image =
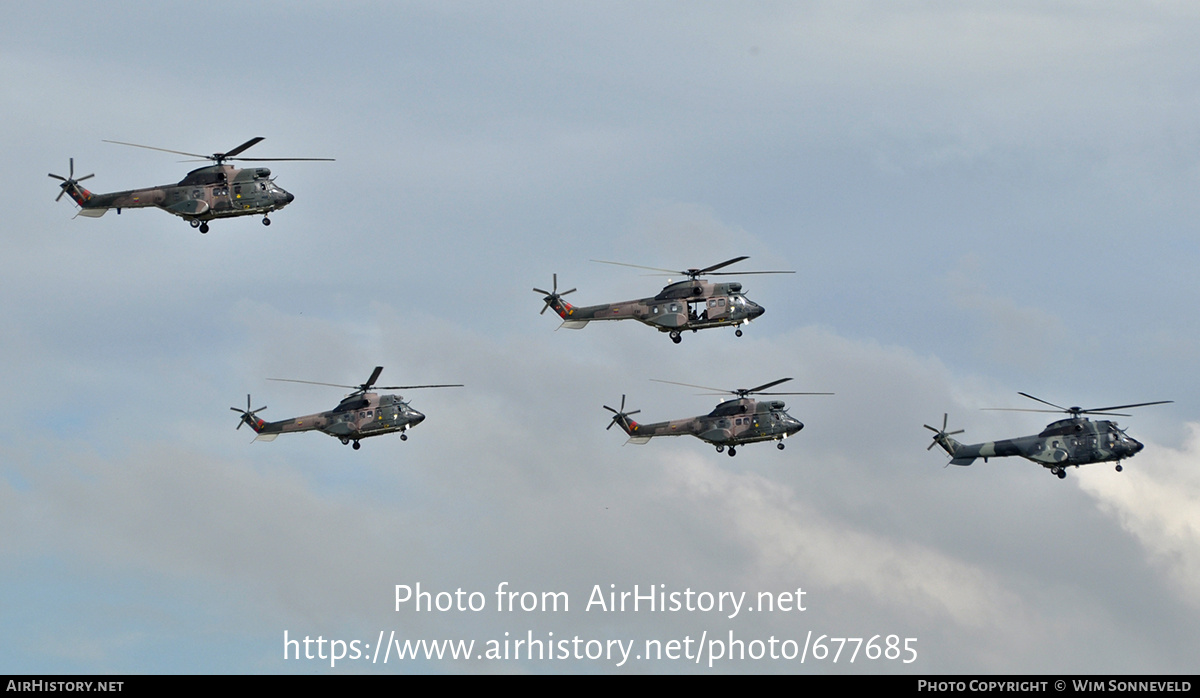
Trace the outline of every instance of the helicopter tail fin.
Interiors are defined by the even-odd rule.
[[[603,407],[613,413],[615,413],[606,429],[611,429],[614,424],[620,426],[623,431],[630,437],[630,441],[637,443],[644,443],[649,440],[647,437],[639,437],[637,433],[639,425],[629,417],[634,414],[640,412],[640,410],[635,410],[628,412],[624,412],[625,396],[623,394],[620,409],[618,410],[605,405]]]
[[[554,310],[564,321],[563,326],[573,329],[578,329],[584,326],[587,321],[579,322],[571,320],[575,307],[561,298],[578,290],[574,288],[559,293],[557,289],[557,277],[556,272],[553,276],[553,284],[551,292],[543,289],[534,288],[533,291],[543,295],[544,306],[539,314],[543,313],[548,309]]]
[[[90,174],[77,179],[74,177],[73,164],[73,158],[70,158],[69,176],[65,177],[51,173],[47,176],[62,181],[60,187],[61,191],[55,200],[60,200],[64,194],[69,195],[76,204],[82,207],[93,198],[93,194],[79,184],[82,181],[91,178],[95,174]]]
[[[976,456],[959,455],[964,449],[964,445],[953,438],[954,434],[963,433],[963,429],[947,432],[948,414],[944,414],[943,425],[940,430],[929,425],[924,426],[934,432],[933,440],[926,450],[930,450],[935,445],[940,446],[952,459],[951,464],[964,466],[973,464]]]
[[[245,410],[238,407],[231,407],[230,410],[240,413],[241,417],[236,429],[240,429],[243,424],[249,425],[255,433],[260,435],[255,440],[260,439],[266,422],[257,416],[257,413],[266,409],[266,405],[255,410],[250,410],[250,396],[248,393],[247,398],[247,406]],[[263,440],[273,440],[274,434]]]

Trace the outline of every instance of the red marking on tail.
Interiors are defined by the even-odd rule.
[[[568,315],[573,314],[574,308],[571,304],[560,300],[558,305],[560,306],[556,310],[562,319],[566,319]]]
[[[71,197],[78,205],[83,206],[86,202],[92,198],[93,194],[86,189],[77,184],[69,188],[69,193]]]

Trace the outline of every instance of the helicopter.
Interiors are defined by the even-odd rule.
[[[100,218],[108,209],[115,209],[119,215],[124,208],[156,207],[183,218],[202,233],[207,233],[211,219],[262,214],[262,225],[270,225],[268,214],[291,203],[295,197],[276,185],[269,169],[264,167],[240,168],[224,164],[228,161],[332,161],[332,158],[245,158],[236,156],[261,141],[264,137],[255,137],[227,152],[204,155],[116,141],[105,142],[142,148],[209,160],[215,164],[193,170],[176,184],[100,194],[94,194],[79,184],[95,174],[75,178],[72,157],[68,177],[51,173],[47,176],[62,182],[56,202],[67,193],[81,209],[77,215]]]
[[[985,408],[991,410],[1048,413],[1062,412],[1068,414],[1068,418],[1053,422],[1037,435],[984,443],[965,445],[951,437],[964,431],[947,432],[948,415],[944,415],[942,428],[938,429],[929,425],[923,425],[935,433],[927,451],[935,445],[941,446],[951,457],[949,464],[967,466],[982,456],[985,464],[990,457],[1020,456],[1041,465],[1061,479],[1066,478],[1066,467],[1116,461],[1115,471],[1122,472],[1121,461],[1140,452],[1145,445],[1130,437],[1111,420],[1093,421],[1082,415],[1130,416],[1110,411],[1174,402],[1161,401],[1085,409],[1078,407],[1062,407],[1023,392],[1018,392],[1022,396],[1055,408],[1054,410],[1018,408]]]
[[[697,278],[706,275],[732,275],[736,272],[716,272],[721,268],[745,260],[748,256],[740,256],[705,268],[677,271],[599,260],[592,261],[682,275],[688,279],[667,284],[655,297],[609,304],[575,307],[561,298],[577,289],[557,292],[557,274],[553,275],[552,291],[534,288],[534,292],[544,295],[544,305],[540,314],[551,308],[563,319],[562,328],[581,329],[590,321],[634,319],[667,333],[675,344],[681,343],[683,331],[733,326],[737,337],[744,335],[741,326],[762,315],[765,309],[746,298],[739,282],[719,283],[710,282]],[[753,271],[740,274],[796,273],[792,271]]]
[[[461,384],[418,385],[412,386],[374,386],[384,367],[377,366],[367,381],[357,386],[284,379],[267,379],[276,381],[300,383],[354,389],[333,410],[274,422],[266,422],[256,415],[267,407],[250,410],[251,398],[248,394],[246,410],[234,406],[229,409],[242,414],[236,429],[247,423],[257,434],[255,441],[273,441],[279,434],[317,430],[339,439],[343,445],[352,444],[355,450],[359,449],[361,439],[400,431],[400,440],[407,440],[406,430],[424,421],[425,415],[415,410],[398,395],[378,395],[372,390],[404,390],[429,388],[462,387]]]
[[[785,402],[777,400],[759,401],[749,395],[832,395],[832,393],[794,392],[763,392],[769,388],[793,379],[783,378],[749,389],[727,390],[654,379],[659,382],[714,391],[718,394],[733,393],[737,398],[720,402],[709,414],[691,418],[646,424],[640,424],[629,418],[641,410],[625,412],[625,395],[622,395],[620,409],[602,406],[614,414],[606,429],[611,429],[614,424],[620,426],[629,437],[628,443],[645,444],[653,437],[691,435],[715,446],[717,453],[727,451],[730,457],[736,456],[736,447],[744,444],[766,441],[777,441],[777,449],[784,450],[784,439],[802,429],[804,425],[786,412]]]

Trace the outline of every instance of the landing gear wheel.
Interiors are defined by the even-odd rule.
[[[203,234],[205,234],[209,231],[209,227],[207,223],[201,223],[199,226],[199,232]]]
[[[193,219],[193,220],[188,221],[192,228],[197,228],[200,226],[201,222],[198,220]]]
[[[670,334],[671,339],[674,343],[679,344],[682,340],[680,333],[677,331],[671,331]]]
[[[743,337],[743,332],[740,328],[735,331],[735,336],[739,337]]]
[[[729,456],[732,457],[736,455],[736,449],[733,447],[729,447],[728,452]]]
[[[716,452],[721,453],[726,449],[723,445],[716,445],[715,448]]]
[[[265,226],[269,226],[271,223],[270,219],[265,216],[262,220],[262,224]]]
[[[349,439],[345,438],[341,438],[340,440],[343,445],[348,445],[349,443]]]
[[[405,442],[408,438],[407,434],[402,432],[400,435],[400,439]]]
[[[1065,469],[1058,468],[1053,470],[1059,479],[1065,479],[1067,475]]]
[[[779,442],[777,445],[777,449],[782,450],[784,450],[785,446],[784,442]]]
[[[1122,472],[1123,471],[1123,467],[1121,464],[1117,464],[1114,469],[1118,472]]]
[[[352,448],[355,450],[359,450],[361,446],[359,442],[354,440]]]

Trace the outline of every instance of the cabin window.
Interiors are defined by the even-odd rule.
[[[718,301],[719,306],[724,307],[725,305],[725,299],[721,297]]]

